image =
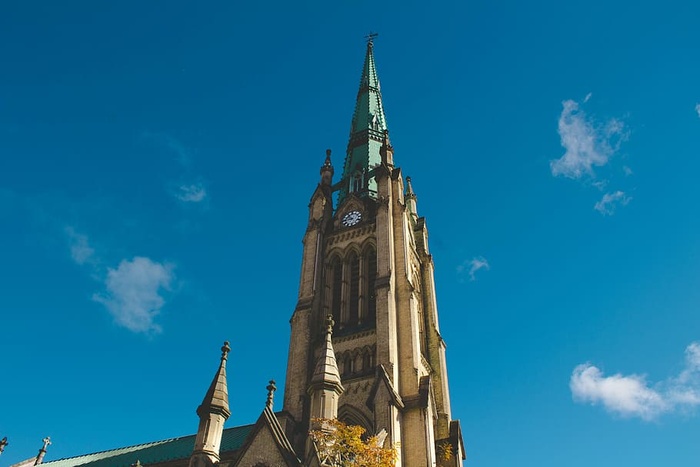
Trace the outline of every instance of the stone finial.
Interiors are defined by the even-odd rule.
[[[409,175],[408,177],[406,177],[407,186],[406,191],[406,195],[408,196],[410,195],[415,196],[412,185],[411,178]]]
[[[142,463],[141,465],[140,460],[137,459],[135,463],[131,464],[130,467],[142,467]]]
[[[273,407],[274,391],[275,392],[277,388],[274,380],[270,380],[268,386],[266,386],[267,392],[266,408],[272,409]]]
[[[387,165],[393,167],[393,147],[390,142],[389,136],[389,132],[386,128],[383,132],[383,138],[382,145],[379,152],[381,157],[382,162]]]
[[[328,334],[332,335],[333,329],[335,322],[334,322],[332,314],[328,314],[325,321],[326,331]]]
[[[321,185],[329,187],[332,183],[332,178],[334,174],[334,169],[331,162],[331,149],[326,149],[326,157],[323,165],[320,170],[321,178]]]
[[[4,450],[5,448],[8,444],[7,438],[5,435],[0,441],[0,455]]]
[[[46,436],[42,441],[43,441],[43,445],[42,447],[39,451],[36,461],[34,465],[38,465],[42,463],[47,450],[47,447],[51,444],[50,437]]]
[[[227,360],[228,354],[229,353],[231,349],[229,341],[225,341],[222,347],[221,348],[222,354],[221,359],[223,360]]]

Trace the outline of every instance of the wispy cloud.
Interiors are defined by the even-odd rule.
[[[205,187],[200,183],[193,183],[195,184],[184,185],[180,185],[175,196],[180,200],[184,202],[197,203],[202,202],[206,198],[207,194]]]
[[[142,137],[162,151],[168,154],[174,154],[180,166],[178,171],[181,174],[167,183],[167,191],[176,199],[187,204],[199,204],[207,198],[209,194],[205,188],[205,184],[192,168],[193,164],[193,158],[196,152],[178,139],[167,133],[146,131],[142,133]]]
[[[86,235],[78,233],[72,226],[67,226],[64,230],[68,238],[70,251],[72,259],[79,265],[82,265],[93,260],[95,252],[93,248],[89,246],[88,238]]]
[[[695,106],[695,110],[699,117],[700,117],[700,103],[697,103]]]
[[[189,168],[192,157],[192,151],[187,146],[177,139],[166,133],[145,131],[141,134],[143,138],[151,142],[157,146],[164,148],[176,155],[179,163],[185,168]]]
[[[474,281],[477,278],[475,276],[476,272],[482,269],[489,270],[490,266],[487,260],[484,257],[480,256],[479,257],[475,257],[470,260],[466,260],[456,268],[459,275],[467,274],[470,281]]]
[[[632,198],[628,196],[623,192],[618,190],[614,192],[604,194],[602,198],[595,204],[594,209],[604,215],[613,215],[617,206],[620,205],[625,206],[630,202]]]
[[[606,165],[610,159],[618,149],[621,142],[627,138],[628,134],[622,121],[613,118],[601,124],[597,124],[582,111],[578,102],[572,100],[566,100],[562,103],[563,107],[558,124],[558,132],[560,136],[561,144],[566,151],[561,158],[550,161],[550,168],[553,175],[577,179],[586,176],[594,177],[593,167]],[[590,92],[582,102],[586,103],[591,98]]]
[[[109,268],[104,284],[105,291],[93,296],[94,300],[104,305],[114,318],[116,323],[134,332],[142,333],[161,332],[161,327],[154,321],[166,302],[161,294],[163,290],[168,291],[174,278],[173,265],[155,262],[145,257],[134,257],[131,261],[123,260],[116,269]]]
[[[645,420],[654,420],[664,413],[687,412],[700,405],[700,343],[694,341],[685,350],[685,366],[679,375],[653,385],[649,384],[643,375],[628,375],[616,374],[606,377],[600,369],[589,363],[578,365],[573,371],[570,381],[570,388],[575,401],[595,405],[602,404],[609,412],[626,417],[638,417]]]

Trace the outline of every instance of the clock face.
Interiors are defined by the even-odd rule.
[[[361,216],[362,218],[361,212],[355,210],[347,213],[343,216],[342,220],[342,224],[347,227],[352,226],[358,224],[361,220]]]

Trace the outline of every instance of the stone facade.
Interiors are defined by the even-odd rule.
[[[336,320],[333,343],[344,392],[338,400],[338,418],[348,423],[362,425],[372,434],[386,429],[388,443],[399,448],[401,466],[428,466],[446,462],[438,454],[449,444],[455,454],[449,464],[460,465],[464,454],[458,422],[452,421],[445,358],[445,344],[439,332],[432,257],[429,251],[426,221],[417,214],[417,199],[410,182],[394,164],[392,147],[389,140],[373,54],[373,44],[368,44],[343,175],[334,185],[330,150],[321,171],[321,180],[311,199],[307,230],[304,236],[300,285],[297,305],[291,320],[292,333],[288,361],[284,408],[298,423],[295,438],[299,448],[308,429],[311,409],[306,392],[323,337],[323,319],[330,314]]]

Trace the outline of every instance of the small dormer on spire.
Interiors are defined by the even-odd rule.
[[[221,355],[219,367],[205,396],[197,411],[200,420],[193,452],[189,462],[190,467],[210,467],[219,461],[219,455],[224,423],[230,416],[227,387],[226,372],[226,365],[229,353],[231,349],[227,340],[221,348]]]

